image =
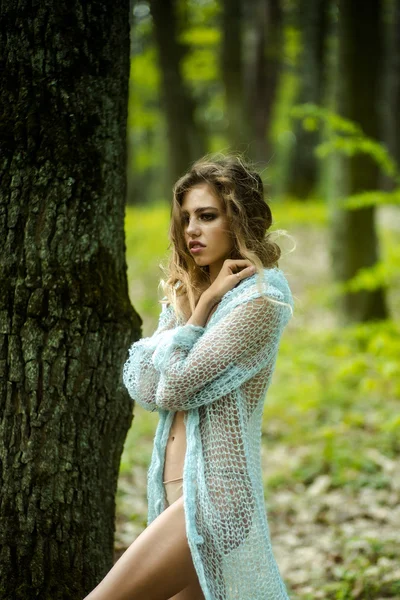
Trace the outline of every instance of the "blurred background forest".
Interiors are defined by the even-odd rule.
[[[130,299],[143,319],[143,337],[154,332],[160,308],[158,283],[168,256],[168,230],[172,183],[204,153],[239,152],[252,161],[264,180],[282,256],[279,266],[286,274],[295,298],[295,313],[283,336],[273,381],[266,400],[263,425],[263,457],[265,493],[274,550],[292,599],[400,598],[400,412],[400,325],[400,172],[400,0],[154,0],[132,2],[131,65],[128,129],[128,200],[126,214],[126,237]],[[146,474],[158,417],[136,406],[122,459],[118,491],[117,550],[121,552],[146,525]]]

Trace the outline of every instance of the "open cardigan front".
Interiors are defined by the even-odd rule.
[[[186,411],[185,418],[187,443],[183,475],[183,489],[186,531],[194,565],[206,600],[288,600],[288,595],[272,552],[266,513],[261,468],[261,430],[263,406],[275,365],[281,335],[292,313],[293,301],[290,289],[283,272],[277,268],[264,268],[261,276],[262,290],[257,286],[258,274],[245,278],[224,295],[205,327],[186,324],[178,319],[171,306],[163,306],[155,334],[134,343],[129,350],[129,357],[123,368],[123,379],[131,397],[147,410],[158,410],[159,418],[148,476],[148,525],[166,508],[163,474],[166,445],[175,411]]]

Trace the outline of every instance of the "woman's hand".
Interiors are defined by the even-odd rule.
[[[211,285],[202,294],[201,298],[208,299],[213,304],[218,303],[225,294],[225,293],[233,288],[243,279],[252,275],[256,272],[256,269],[249,260],[244,259],[240,260],[230,259],[226,259],[218,275]]]
[[[252,275],[257,271],[249,260],[242,260],[226,259],[217,277],[211,285],[201,295],[193,313],[187,323],[198,326],[205,327],[214,309],[215,305],[219,302],[226,292],[233,288],[243,279]]]

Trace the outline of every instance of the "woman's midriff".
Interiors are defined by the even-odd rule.
[[[172,422],[166,447],[165,456],[163,478],[163,482],[167,482],[174,479],[183,478],[183,472],[186,449],[186,427],[184,421],[184,417],[187,411],[177,411],[175,414]],[[204,326],[206,326],[211,317],[218,305],[218,303],[213,307],[208,316],[207,321]]]
[[[184,416],[187,411],[177,411],[174,416],[171,426],[167,443],[166,448],[163,478],[163,482],[183,477],[183,471],[186,448],[186,427],[184,421]]]

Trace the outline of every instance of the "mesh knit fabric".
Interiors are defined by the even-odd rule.
[[[264,268],[262,290],[257,287],[257,274],[244,279],[224,295],[205,327],[187,325],[178,320],[171,306],[162,309],[157,330],[151,337],[142,339],[132,345],[123,370],[123,380],[131,397],[148,410],[158,410],[160,417],[155,436],[151,463],[148,474],[148,525],[166,508],[165,491],[162,482],[166,444],[175,411],[188,410],[186,424],[187,447],[184,468],[184,503],[187,537],[195,568],[206,600],[274,600],[289,599],[272,552],[265,507],[260,456],[262,411],[275,364],[281,335],[292,314],[293,300],[286,278],[281,270]]]

